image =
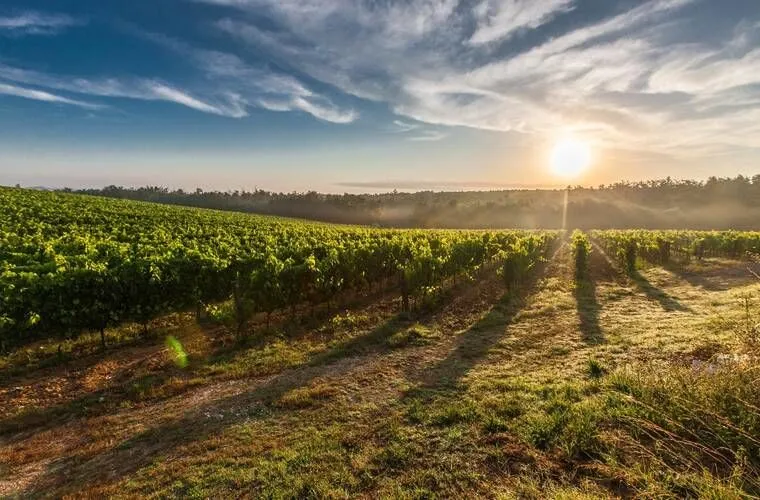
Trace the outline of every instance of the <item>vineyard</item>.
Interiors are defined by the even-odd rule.
[[[323,225],[287,220],[101,199],[72,195],[1,189],[0,198],[0,338],[7,347],[46,336],[70,337],[87,330],[101,331],[126,322],[146,323],[167,312],[191,309],[200,311],[231,299],[237,331],[243,333],[248,319],[258,312],[267,314],[305,304],[329,304],[340,293],[380,287],[395,287],[402,293],[404,310],[451,278],[470,273],[495,260],[502,261],[509,280],[515,282],[550,249],[558,234],[508,231],[397,231]]]
[[[0,497],[79,496],[215,498],[241,496],[272,498],[492,498],[742,498],[760,495],[760,393],[757,386],[759,273],[760,232],[668,230],[525,231],[509,230],[401,230],[323,224],[298,220],[69,194],[0,187]]]
[[[607,253],[616,257],[619,263],[629,270],[635,269],[637,257],[653,264],[670,265],[672,257],[684,263],[694,259],[700,260],[717,257],[733,259],[742,259],[760,254],[760,232],[718,231],[674,231],[626,230],[622,231],[609,230],[605,231],[592,231],[590,236],[597,241]]]

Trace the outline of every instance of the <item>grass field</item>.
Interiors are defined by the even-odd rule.
[[[592,252],[588,276],[576,282],[570,247],[566,243],[534,275],[519,296],[508,295],[499,277],[485,270],[472,281],[457,284],[432,305],[413,315],[400,315],[397,295],[361,297],[340,313],[323,311],[272,324],[273,331],[240,345],[220,325],[197,323],[192,315],[174,314],[153,323],[147,340],[135,326],[107,332],[120,345],[101,352],[97,336],[83,336],[59,349],[55,342],[27,346],[0,358],[0,497],[114,496],[306,498],[310,497],[491,498],[703,497],[742,498],[760,493],[758,473],[760,416],[756,364],[743,334],[760,283],[742,262],[712,259],[699,263],[645,268],[630,277],[618,271],[598,247]],[[187,355],[186,367],[165,341],[170,334],[178,339]],[[719,363],[722,354],[739,354],[738,361]]]

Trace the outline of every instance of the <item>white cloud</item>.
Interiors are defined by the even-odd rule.
[[[441,140],[448,137],[448,133],[431,128],[422,123],[411,123],[407,121],[399,120],[394,120],[390,129],[390,132],[403,135],[407,140],[416,142],[435,141]]]
[[[37,12],[26,12],[15,16],[9,17],[0,17],[0,34],[23,35],[53,35],[59,33],[67,28],[83,24],[83,22],[67,15],[59,14],[45,14]]]
[[[288,74],[276,72],[264,66],[256,67],[249,64],[236,55],[220,51],[199,49],[174,39],[159,35],[147,33],[138,33],[143,37],[170,49],[183,56],[201,70],[212,85],[228,89],[228,93],[235,95],[243,113],[247,104],[252,103],[272,111],[303,111],[320,120],[341,124],[350,123],[358,119],[358,112],[351,109],[342,109],[331,102],[327,97],[317,94],[296,78]],[[202,110],[203,106],[190,106]]]
[[[353,122],[358,118],[358,111],[338,107],[327,98],[312,91],[296,78],[284,73],[277,73],[265,67],[253,67],[234,54],[217,51],[197,49],[180,41],[165,36],[136,31],[135,34],[159,44],[176,52],[200,69],[206,81],[195,87],[203,87],[202,97],[158,79],[138,78],[99,78],[95,79],[56,75],[0,64],[0,78],[19,83],[79,94],[103,97],[173,102],[201,112],[239,119],[248,115],[247,107],[257,106],[280,111],[302,111],[320,120],[341,124]]]
[[[302,97],[294,97],[288,100],[262,99],[257,101],[258,105],[265,109],[278,112],[301,111],[308,113],[318,119],[329,122],[340,124],[345,124],[350,123],[356,120],[359,114],[352,110],[342,110],[335,107],[330,104],[319,104]]]
[[[244,99],[231,91],[216,96],[212,101],[199,99],[187,92],[160,81],[148,79],[119,79],[115,78],[91,79],[52,75],[35,71],[18,68],[0,64],[0,78],[23,84],[90,96],[173,102],[203,112],[234,118],[247,116]]]
[[[754,49],[739,57],[733,57],[725,51],[717,51],[695,47],[687,47],[680,50],[673,51],[669,56],[663,59],[663,63],[653,74],[649,81],[649,88],[656,92],[682,92],[692,94],[700,94],[713,93],[753,84],[760,84],[760,49]]]
[[[481,44],[508,39],[521,31],[536,28],[546,23],[560,13],[565,12],[571,8],[573,0],[483,0],[472,10],[478,23],[477,29],[468,41],[473,44]]]
[[[72,105],[92,110],[101,109],[105,106],[72,99],[71,99],[47,92],[33,89],[26,88],[8,84],[0,83],[0,94],[53,103]]]
[[[400,120],[394,120],[393,125],[392,132],[402,133],[412,131],[420,128],[420,125],[407,122]]]
[[[559,129],[571,128],[591,135],[601,143],[661,153],[695,154],[701,151],[719,151],[727,146],[758,147],[760,130],[756,120],[760,107],[760,26],[757,19],[726,21],[706,35],[690,32],[689,17],[699,10],[698,0],[650,0],[600,5],[588,17],[581,14],[587,3],[572,0],[192,0],[226,6],[204,22],[239,43],[235,53],[201,49],[160,35],[142,35],[176,52],[200,74],[196,79],[181,84],[156,78],[80,78],[46,74],[0,64],[0,77],[26,92],[72,100],[57,93],[171,102],[206,113],[240,119],[255,107],[282,112],[302,112],[331,123],[352,123],[359,115],[337,93],[385,103],[398,117],[391,129],[411,140],[438,140],[445,135],[439,125],[548,135]],[[28,15],[0,19],[0,30],[61,29],[75,21]]]
[[[247,116],[245,109],[245,103],[237,94],[228,94],[228,104],[224,106],[212,105],[199,100],[182,91],[157,82],[152,82],[147,84],[150,93],[158,99],[174,102],[191,108],[203,112],[236,118]]]
[[[760,105],[760,30],[756,19],[742,22],[721,41],[717,30],[703,43],[695,43],[693,35],[681,41],[678,34],[689,33],[688,15],[695,15],[697,0],[647,0],[617,13],[562,32],[537,33],[533,47],[511,45],[517,35],[542,27],[565,12],[581,9],[584,3],[567,0],[481,0],[476,3],[423,0],[416,1],[358,2],[346,0],[209,0],[240,8],[244,14],[214,21],[216,27],[260,53],[268,54],[277,64],[294,69],[355,96],[387,103],[397,115],[422,123],[549,135],[560,129],[572,128],[594,137],[601,144],[667,154],[690,155],[731,146],[756,147],[760,144],[759,126],[752,122]],[[256,17],[266,16],[272,21],[262,26],[246,15],[255,12]],[[405,130],[397,122],[394,129]]]
[[[336,123],[350,123],[356,120],[358,114],[352,110],[345,111],[337,109],[329,104],[319,104],[302,97],[296,97],[291,101],[294,108],[308,113],[321,120]]]
[[[425,142],[438,141],[445,138],[449,135],[440,131],[423,131],[422,133],[409,137],[409,141]]]
[[[358,112],[352,109],[342,109],[335,105],[326,97],[316,94],[297,79],[284,73],[276,73],[266,69],[252,67],[235,55],[226,53],[193,49],[189,51],[199,63],[201,68],[214,80],[224,79],[225,86],[236,88],[238,92],[251,94],[251,100],[262,93],[263,98],[258,98],[261,107],[274,111],[303,111],[320,120],[340,124],[350,123],[358,119]]]

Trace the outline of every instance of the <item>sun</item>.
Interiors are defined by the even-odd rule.
[[[589,166],[591,162],[591,150],[588,143],[574,138],[564,138],[555,144],[551,154],[551,170],[554,175],[565,178],[573,178],[578,176],[584,172]]]

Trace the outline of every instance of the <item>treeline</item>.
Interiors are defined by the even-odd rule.
[[[565,196],[565,189],[476,191],[466,192],[434,192],[367,194],[321,194],[313,191],[307,192],[277,193],[258,189],[253,191],[184,191],[155,186],[136,188],[109,186],[104,188],[75,191],[85,194],[225,210],[285,216],[339,223],[375,225],[386,227],[449,228],[561,228]],[[578,186],[569,188],[566,225],[583,229],[630,228],[666,229],[760,229],[760,174],[752,177],[718,178],[712,177],[705,181],[667,179],[635,183],[623,182],[591,188]]]

